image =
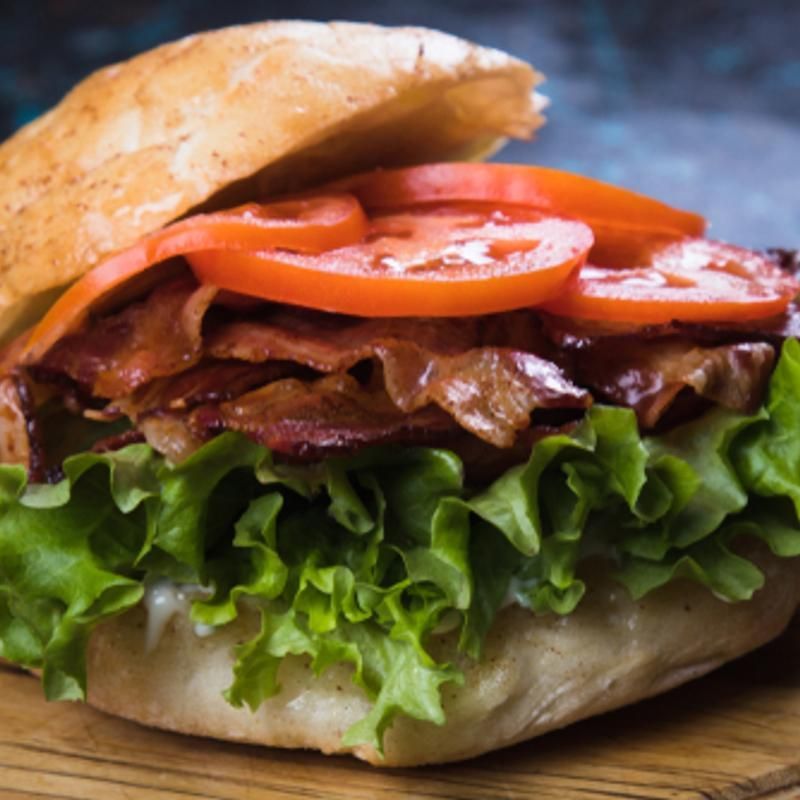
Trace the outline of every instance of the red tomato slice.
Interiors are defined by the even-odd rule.
[[[799,282],[767,258],[742,248],[703,239],[690,239],[667,246],[653,254],[648,265],[637,268],[617,269],[585,265],[557,298],[544,306],[545,310],[562,316],[649,324],[664,323],[674,320],[702,322],[759,319],[782,313],[800,289]]]
[[[514,215],[439,208],[380,216],[371,220],[364,242],[315,255],[305,255],[272,249],[259,252],[202,251],[187,256],[199,280],[227,289],[272,300],[334,312],[374,317],[475,315],[535,305],[553,297],[575,269],[582,264],[592,243],[592,232],[583,223],[534,214]]]
[[[550,168],[501,164],[443,163],[391,170],[378,170],[349,178],[334,184],[338,188],[355,194],[367,209],[391,209],[422,204],[460,201],[467,202],[489,202],[530,207],[547,214],[580,219],[591,227],[595,235],[595,245],[590,256],[592,263],[620,266],[634,265],[651,248],[688,236],[702,236],[706,226],[704,218],[696,214],[674,208],[646,196],[593,179]]]
[[[26,361],[33,361],[42,355],[61,337],[78,326],[94,306],[110,293],[156,264],[177,256],[200,250],[255,250],[268,247],[281,247],[308,253],[316,253],[359,241],[366,231],[367,221],[359,202],[351,195],[326,193],[311,197],[287,200],[263,205],[252,203],[231,210],[193,216],[165,228],[103,262],[72,285],[51,308],[34,330],[27,342],[23,355]]]

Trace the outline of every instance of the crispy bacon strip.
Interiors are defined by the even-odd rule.
[[[290,362],[272,361],[255,365],[244,362],[208,360],[176,375],[156,379],[138,389],[130,395],[117,401],[112,401],[101,414],[112,419],[122,414],[136,421],[160,411],[179,411],[191,409],[199,405],[222,402],[239,396],[258,387],[286,377],[313,377],[314,373]]]
[[[391,443],[431,443],[458,428],[448,415],[435,407],[428,407],[408,414],[399,410],[382,390],[366,390],[350,375],[336,374],[308,383],[292,379],[275,382],[219,406],[220,421],[225,428],[239,431],[276,451],[305,458],[312,456],[351,452],[364,446]]]
[[[281,306],[233,303],[188,279],[162,285],[143,300],[91,323],[85,331],[59,342],[33,370],[35,375],[68,389],[73,401],[104,419],[126,414],[152,444],[178,462],[216,432],[232,428],[295,458],[346,450],[387,441],[411,443],[469,436],[498,451],[514,451],[532,429],[531,414],[543,409],[580,410],[596,398],[634,408],[644,429],[681,420],[688,413],[677,400],[690,396],[746,412],[760,403],[774,359],[773,343],[800,330],[800,308],[794,303],[783,317],[744,324],[634,326],[565,320],[527,310],[463,319],[363,319]],[[20,424],[28,425],[17,388],[7,386],[6,419],[0,430],[8,433],[2,459],[31,462],[31,441]],[[112,401],[98,413],[98,400]]]
[[[590,395],[570,382],[552,362],[533,353],[541,345],[532,314],[524,312],[487,318],[447,319],[361,319],[283,307],[262,309],[261,318],[253,320],[212,321],[204,340],[201,327],[214,293],[179,280],[153,292],[148,299],[95,323],[85,332],[62,341],[46,355],[39,368],[42,373],[67,375],[93,396],[112,398],[109,412],[122,412],[135,419],[159,409],[172,409],[235,396],[288,375],[287,363],[323,373],[341,374],[367,359],[381,363],[386,389],[396,408],[410,415],[433,403],[445,410],[465,429],[498,447],[511,447],[518,433],[530,426],[530,412],[539,407],[583,408],[591,403]],[[197,365],[203,355],[229,367]],[[254,366],[238,369],[232,361],[249,362]],[[488,346],[496,341],[505,346]]]
[[[351,453],[365,446],[392,443],[418,444],[441,443],[458,432],[458,426],[446,413],[435,407],[429,407],[409,414],[399,410],[382,390],[365,389],[350,375],[338,374],[324,377],[312,383],[290,378],[274,382],[225,403],[202,405],[188,412],[166,411],[155,413],[143,419],[140,428],[151,445],[174,461],[183,460],[208,439],[225,430],[235,430],[281,454],[303,459]]]
[[[432,358],[430,354],[412,342],[395,342],[375,349],[383,364],[387,394],[401,410],[412,412],[432,403],[447,411],[463,428],[497,447],[512,447],[519,432],[529,427],[531,413],[537,408],[584,408],[591,404],[591,396],[568,380],[555,364],[532,354],[500,348],[476,348],[457,355]]]
[[[368,358],[381,361],[387,393],[398,408],[410,413],[432,403],[446,410],[462,427],[494,445],[507,448],[513,444],[517,433],[530,425],[530,413],[538,407],[583,408],[592,402],[588,394],[569,381],[555,364],[530,352],[502,347],[481,346],[487,339],[521,345],[526,341],[531,349],[541,344],[530,313],[509,314],[506,324],[495,318],[396,320],[364,320],[284,310],[265,321],[238,321],[221,327],[209,335],[206,352],[217,358],[234,358],[257,362],[273,359],[292,360],[324,373],[341,372]]]
[[[145,301],[134,303],[121,312],[97,320],[85,331],[62,339],[45,356],[37,366],[37,375],[64,374],[76,382],[91,396],[114,399],[123,397],[155,378],[176,374],[192,366],[200,360],[203,350],[201,331],[203,319],[217,291],[214,287],[197,285],[193,280],[180,280],[155,289]]]
[[[656,325],[644,325],[633,323],[616,323],[601,321],[572,319],[541,313],[541,331],[557,352],[581,350],[594,346],[603,340],[620,340],[634,338],[648,341],[670,337],[686,337],[698,344],[728,344],[742,342],[766,341],[776,345],[791,337],[800,338],[800,303],[793,301],[783,314],[768,318],[738,322],[689,323],[677,321]]]
[[[293,361],[324,373],[344,371],[360,361],[373,357],[379,343],[410,340],[434,354],[456,354],[479,344],[478,318],[450,319],[362,319],[305,310],[283,308],[253,320],[240,320],[218,326],[208,334],[206,345],[206,354],[218,359],[234,359],[256,363],[272,360]]]
[[[346,455],[373,444],[396,444],[441,446],[455,451],[463,461],[467,480],[473,483],[486,484],[510,468],[527,460],[534,442],[548,435],[572,430],[578,422],[563,423],[557,426],[536,424],[522,433],[512,448],[498,448],[462,430],[442,412],[434,408],[400,418],[394,409],[385,406],[382,414],[377,414],[368,392],[357,389],[352,394],[353,384],[342,386],[328,377],[312,388],[307,384],[285,385],[270,391],[281,395],[280,404],[272,404],[267,392],[257,392],[231,405],[224,415],[216,405],[206,405],[189,412],[168,411],[155,413],[141,420],[138,431],[127,434],[131,439],[120,439],[120,445],[134,440],[134,433],[144,437],[150,445],[176,463],[186,459],[207,440],[227,429],[225,415],[230,419],[231,410],[239,417],[236,426],[238,430],[270,447],[280,461],[315,461],[330,455]],[[366,403],[368,426],[363,425],[365,418],[360,410],[361,403]],[[117,442],[103,441],[95,449],[113,447]],[[266,403],[267,415],[259,414],[259,403]],[[384,396],[377,400],[380,407],[387,401]],[[358,420],[353,420],[353,409],[358,413]]]
[[[623,340],[610,339],[577,352],[573,361],[578,382],[589,386],[604,399],[634,409],[643,429],[653,428],[666,413],[681,392],[690,388],[698,396],[735,411],[750,413],[756,410],[762,399],[775,360],[775,349],[768,343],[744,343],[712,347],[700,347],[685,339],[665,339],[643,342],[630,337]]]

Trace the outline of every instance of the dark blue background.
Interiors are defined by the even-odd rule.
[[[503,160],[531,161],[575,170],[657,195],[670,202],[702,211],[712,220],[714,236],[754,246],[800,246],[800,3],[795,0],[702,0],[670,2],[666,0],[501,0],[433,2],[398,0],[391,2],[296,0],[290,3],[249,0],[192,0],[90,3],[85,0],[0,1],[0,130],[5,136],[55,102],[74,82],[101,65],[187,33],[223,25],[275,17],[371,20],[388,24],[424,24],[448,30],[527,58],[548,75],[545,91],[551,98],[550,122],[533,145],[513,145],[502,153]]]

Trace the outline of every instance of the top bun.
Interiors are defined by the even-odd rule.
[[[64,287],[105,258],[191,210],[235,204],[244,199],[280,193],[378,165],[395,166],[439,160],[479,158],[495,150],[506,137],[527,138],[541,123],[542,98],[533,92],[541,77],[522,61],[436,31],[346,23],[268,22],[191,36],[98,71],[74,88],[56,107],[18,132],[0,148],[0,343],[34,321]]]

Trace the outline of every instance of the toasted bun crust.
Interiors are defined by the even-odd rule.
[[[97,72],[78,85],[53,109],[0,146],[0,342],[40,315],[59,290],[106,257],[212,198],[215,205],[282,191],[373,166],[478,157],[494,150],[505,137],[528,137],[541,123],[541,99],[532,92],[540,77],[528,65],[501,53],[431,30],[344,23],[274,22],[230,28],[186,38]]]
[[[355,756],[383,766],[405,766],[462,759],[517,742],[581,719],[664,691],[699,676],[773,638],[783,630],[800,603],[800,559],[761,558],[767,581],[751,602],[731,605],[719,601],[706,589],[684,581],[671,584],[635,603],[623,589],[603,575],[593,576],[588,593],[575,613],[566,617],[538,616],[516,606],[503,610],[487,639],[485,656],[479,664],[462,662],[467,677],[465,687],[444,686],[447,723],[442,727],[400,718],[386,736],[386,759],[381,761],[371,748],[355,748]],[[154,652],[145,653],[145,611],[137,609],[100,627],[92,636],[89,659],[89,701],[96,707],[146,724],[182,732],[277,746],[315,748],[327,753],[344,752],[340,742],[343,731],[368,712],[368,701],[350,681],[348,667],[334,667],[317,680],[303,659],[286,660],[281,669],[282,693],[264,703],[255,713],[230,707],[220,694],[231,682],[231,647],[259,628],[252,614],[206,638],[197,638],[185,618],[175,616]],[[446,637],[432,644],[441,654],[454,654],[454,642]]]

